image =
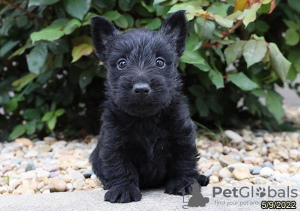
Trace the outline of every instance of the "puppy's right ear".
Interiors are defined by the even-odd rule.
[[[100,16],[96,17],[91,18],[91,33],[94,45],[95,51],[97,56],[101,61],[105,61],[105,48],[108,42],[113,39],[113,38],[119,34],[119,30],[115,27],[113,23],[105,18]]]

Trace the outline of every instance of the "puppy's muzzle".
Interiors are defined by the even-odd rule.
[[[143,99],[149,95],[151,91],[151,89],[149,85],[150,84],[144,83],[138,83],[134,85],[132,90],[135,96],[139,99]]]

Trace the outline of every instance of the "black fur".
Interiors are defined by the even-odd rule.
[[[111,22],[102,17],[96,17],[92,19],[92,35],[97,56],[102,60],[107,70],[106,93],[107,100],[104,104],[105,109],[102,115],[102,124],[99,141],[90,158],[94,172],[108,191],[105,195],[105,201],[124,203],[141,200],[140,188],[153,188],[166,184],[165,192],[171,194],[182,194],[179,190],[184,189],[185,194],[191,194],[191,184],[197,181],[201,186],[208,185],[208,178],[198,174],[196,169],[197,153],[195,142],[195,126],[189,115],[189,111],[186,99],[181,90],[182,83],[177,71],[178,59],[183,54],[187,31],[187,22],[183,11],[179,11],[167,18],[159,32],[145,29],[131,30],[121,34]],[[151,89],[148,95],[143,98],[136,97],[135,93],[131,90],[136,83],[148,84]],[[125,59],[127,66],[121,70],[117,65],[120,59]],[[165,61],[165,67],[158,67],[155,60],[159,57]]]

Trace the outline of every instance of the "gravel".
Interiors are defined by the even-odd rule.
[[[210,186],[224,186],[247,185],[262,184],[285,185],[300,185],[300,131],[275,133],[270,133],[264,130],[258,130],[252,131],[248,129],[241,130],[224,130],[225,136],[231,141],[225,145],[221,140],[211,140],[207,137],[199,137],[197,140],[197,145],[200,156],[198,163],[199,172],[210,177]],[[97,137],[88,137],[82,141],[72,141],[56,140],[50,137],[46,137],[42,140],[31,140],[24,138],[17,139],[13,142],[8,142],[0,143],[0,194],[4,195],[15,194],[40,194],[56,192],[72,192],[88,190],[102,186],[91,169],[91,165],[88,160],[90,154],[95,147],[97,142]],[[287,121],[300,125],[300,108],[285,108]]]

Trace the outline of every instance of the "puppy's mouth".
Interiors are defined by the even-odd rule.
[[[154,103],[150,97],[144,97],[146,98],[141,98],[139,99],[135,98],[124,102],[124,98],[123,100],[119,100],[115,103],[117,104],[119,109],[132,116],[136,116],[143,117],[152,116],[156,114],[162,109],[163,105],[163,103],[157,103],[159,102]]]
[[[147,104],[141,104],[138,106],[129,106],[125,108],[123,106],[122,110],[123,110],[127,113],[133,116],[138,116],[143,117],[152,116],[159,112],[160,109],[157,109],[157,106],[156,108],[151,106],[147,106]]]

